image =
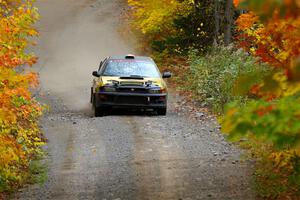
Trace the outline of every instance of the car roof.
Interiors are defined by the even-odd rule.
[[[111,56],[107,59],[110,60],[129,60],[144,61],[149,61],[153,62],[153,59],[149,57],[145,56],[137,56],[129,54],[129,55],[113,56]]]

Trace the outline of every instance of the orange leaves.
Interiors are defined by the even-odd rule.
[[[13,68],[22,65],[26,64],[30,66],[35,63],[36,59],[34,56],[25,53],[26,47],[32,43],[29,39],[29,37],[37,36],[38,32],[34,29],[32,25],[39,17],[35,9],[33,9],[30,1],[25,2],[15,9],[8,7],[6,17],[1,17],[0,20],[0,66],[9,67]],[[10,5],[6,0],[5,6]],[[15,1],[8,1],[11,2],[17,3]],[[13,5],[19,5],[15,4]]]
[[[29,85],[32,87],[37,87],[39,83],[38,76],[38,74],[36,73],[32,72],[26,75],[26,79],[29,81]]]
[[[245,31],[243,30],[249,29],[258,21],[258,17],[252,12],[248,12],[250,13],[243,14],[238,18],[236,22],[238,30]]]
[[[242,0],[233,0],[233,3],[235,7],[238,7]]]
[[[237,29],[242,33],[239,37],[240,45],[255,56],[260,57],[261,61],[268,63],[272,66],[283,71],[287,78],[285,81],[290,82],[300,81],[300,38],[300,9],[298,0],[292,0],[279,2],[271,4],[271,0],[255,4],[249,0],[242,3],[254,9],[250,12],[242,15],[237,19]],[[268,14],[268,18],[257,18],[261,12]],[[264,11],[264,5],[271,7]],[[272,11],[272,13],[268,13]]]
[[[237,1],[234,1],[234,4],[238,7],[242,9],[254,11],[260,18],[260,19],[264,21],[269,19],[269,18],[273,16],[274,13],[278,14],[279,19],[280,18],[293,17],[297,17],[299,12],[300,5],[299,0],[248,0],[241,0]]]
[[[274,199],[298,199],[300,188],[300,153],[299,149],[300,141],[300,125],[299,120],[300,114],[300,47],[300,0],[243,0],[238,7],[252,11],[248,13],[241,15],[237,21],[238,38],[240,46],[254,56],[258,57],[260,62],[267,63],[270,68],[270,73],[259,83],[252,86],[249,92],[255,95],[256,98],[237,108],[237,104],[233,104],[229,105],[222,123],[230,138],[237,140],[244,138],[248,139],[253,152],[258,156],[259,169],[257,175],[258,184],[261,189],[261,196]],[[256,80],[256,77],[249,76],[244,80]],[[232,108],[238,109],[232,114]]]
[[[0,92],[0,193],[6,190],[10,190],[12,185],[15,185],[27,177],[27,169],[31,159],[40,152],[39,147],[43,144],[37,122],[42,112],[42,107],[32,96],[30,91],[31,87],[36,87],[38,84],[38,77],[36,73],[25,73],[27,66],[31,66],[35,63],[37,59],[34,55],[27,53],[30,45],[32,45],[31,37],[39,35],[33,26],[38,17],[35,7],[33,9],[31,0],[0,0]]]
[[[261,117],[269,113],[274,109],[274,105],[270,105],[266,107],[262,107],[256,110],[256,113]]]

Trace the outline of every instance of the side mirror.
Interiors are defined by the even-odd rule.
[[[99,76],[98,71],[93,71],[92,75],[96,77],[100,77],[100,74]]]
[[[170,78],[172,76],[171,72],[164,72],[162,76],[162,78]]]

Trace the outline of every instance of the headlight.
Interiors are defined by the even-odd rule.
[[[115,92],[116,90],[117,89],[111,86],[102,86],[101,88],[100,86],[100,91],[105,92]]]
[[[162,90],[159,89],[151,89],[150,88],[149,93],[153,94],[157,94],[162,93],[160,91]]]
[[[119,85],[119,81],[113,80],[109,80],[106,82],[111,83],[113,84],[111,85]]]
[[[154,89],[149,89],[149,93],[152,94],[161,94],[166,92],[166,89],[156,88]]]

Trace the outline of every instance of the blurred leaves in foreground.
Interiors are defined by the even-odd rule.
[[[257,172],[258,187],[261,195],[268,198],[285,199],[298,199],[300,190],[300,97],[300,20],[300,4],[299,0],[284,1],[266,0],[268,1],[249,0],[235,1],[236,5],[250,11],[241,15],[236,22],[237,24],[239,46],[271,67],[271,71],[269,75],[265,76],[261,82],[251,86],[249,93],[255,95],[258,99],[254,99],[241,106],[235,102],[227,105],[225,110],[225,114],[222,118],[223,131],[229,134],[229,138],[234,141],[246,140],[250,149],[258,158],[259,169]],[[238,89],[243,87],[243,83],[257,78],[248,76],[239,79],[236,83]]]

